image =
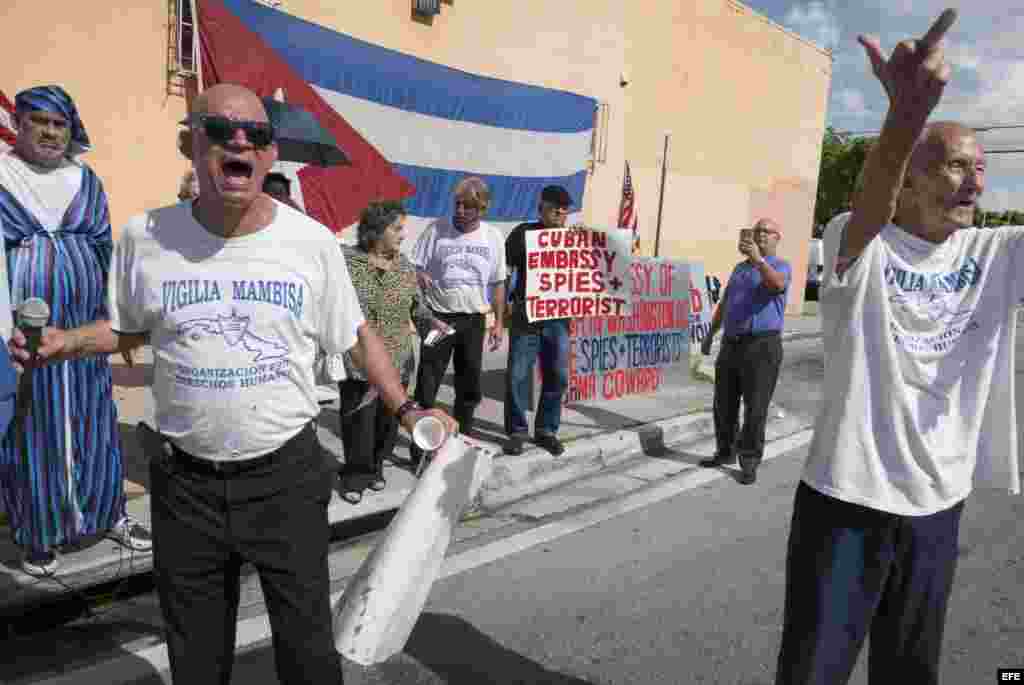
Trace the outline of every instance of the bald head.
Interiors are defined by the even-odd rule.
[[[958,141],[962,139],[969,139],[976,142],[976,135],[973,129],[959,122],[947,121],[933,122],[926,126],[916,144],[910,160],[910,168],[917,172],[925,172],[935,164],[940,162],[946,157],[948,149]]]
[[[273,131],[267,127],[268,114],[260,98],[251,90],[235,84],[220,84],[206,90],[194,100],[189,128],[182,137],[182,148],[190,150],[200,187],[200,203],[208,213],[213,207],[236,217],[245,215],[251,208],[274,204],[266,197],[261,198],[264,178],[277,158],[277,147],[273,140]],[[196,118],[199,114],[205,118],[201,122]]]
[[[926,126],[915,146],[900,193],[897,214],[899,225],[919,237],[934,242],[942,242],[955,231],[972,225],[977,202],[984,190],[985,159],[983,150],[973,129],[959,122],[939,121]]]
[[[243,86],[235,84],[218,84],[200,93],[193,101],[192,114],[224,114],[224,109],[229,105],[234,105],[253,112],[248,118],[258,121],[267,121],[267,114],[265,108],[260,98],[251,90]],[[254,113],[259,112],[259,117]]]
[[[772,219],[767,217],[763,217],[756,222],[753,227],[753,238],[762,254],[769,256],[775,256],[778,244],[781,238],[781,229],[778,223]]]

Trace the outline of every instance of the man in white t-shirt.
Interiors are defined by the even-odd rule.
[[[994,486],[1020,493],[1014,389],[1015,308],[1024,296],[1024,228],[985,231],[970,227],[984,186],[985,156],[971,128],[946,121],[925,125],[950,76],[940,43],[957,16],[947,9],[922,39],[900,44],[887,60],[874,39],[860,39],[890,99],[889,114],[865,164],[863,188],[857,193],[847,223],[826,230],[821,306],[826,359],[822,406],[795,501],[788,551],[784,625],[776,682],[781,685],[840,684],[847,682],[864,640],[870,632],[869,683],[890,683],[896,674],[912,683],[938,683],[943,629],[957,561],[959,524],[965,501],[974,486]]]
[[[487,312],[492,311],[495,318],[489,332],[490,346],[493,351],[501,345],[504,335],[505,282],[506,276],[505,237],[497,228],[481,220],[490,204],[490,193],[485,183],[479,178],[471,177],[461,181],[454,190],[454,212],[451,219],[442,218],[430,224],[420,235],[413,250],[412,261],[416,267],[425,303],[437,319],[447,324],[451,333],[435,342],[422,344],[415,394],[417,400],[423,407],[432,407],[449,362],[453,359],[455,399],[453,413],[463,433],[472,431],[475,410],[481,400],[481,366]],[[411,455],[414,463],[418,463],[423,454],[413,445]]]
[[[111,322],[67,331],[45,329],[40,355],[48,360],[106,354],[150,343],[154,352],[154,394],[158,434],[143,430],[150,459],[155,580],[167,628],[171,671],[177,684],[229,682],[234,653],[240,568],[247,561],[257,568],[274,632],[275,665],[282,683],[338,685],[342,672],[332,636],[327,558],[329,529],[326,511],[336,473],[317,441],[314,421],[319,411],[313,370],[316,353],[341,354],[351,349],[406,430],[425,414],[406,396],[383,344],[364,320],[342,255],[333,236],[321,224],[261,193],[263,179],[278,155],[273,131],[259,97],[240,86],[218,85],[202,93],[187,120],[201,191],[197,200],[147,212],[128,221],[115,251],[110,278]],[[25,361],[24,337],[16,331],[16,355]],[[455,422],[440,411],[432,411],[453,431]]]

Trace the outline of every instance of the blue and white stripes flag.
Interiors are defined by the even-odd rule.
[[[414,230],[431,218],[449,215],[453,208],[452,191],[457,182],[469,175],[482,176],[492,191],[492,205],[485,220],[504,228],[535,217],[540,191],[547,184],[561,184],[569,190],[577,208],[582,207],[597,104],[594,99],[568,92],[480,76],[367,43],[248,0],[198,0],[204,86],[219,82],[243,83],[262,95],[277,96],[311,111],[353,161],[353,166],[328,168],[306,167],[288,169],[299,180],[299,201],[308,212],[338,232],[355,221],[362,207],[371,199],[405,199]]]

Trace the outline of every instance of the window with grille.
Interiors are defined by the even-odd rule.
[[[416,14],[424,16],[434,16],[440,14],[441,9],[440,4],[441,4],[440,0],[413,0],[413,10]]]
[[[198,70],[198,40],[194,9],[195,0],[166,0],[168,9],[167,76],[167,91],[169,95],[185,96],[189,83],[195,83]]]
[[[192,0],[178,0],[178,46],[179,66],[181,71],[194,74],[196,70],[195,27],[192,9]]]

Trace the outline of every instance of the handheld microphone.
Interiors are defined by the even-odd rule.
[[[34,297],[23,301],[17,308],[17,325],[26,337],[27,348],[34,359],[37,355],[41,340],[42,330],[49,321],[51,313],[48,304],[42,299]]]

